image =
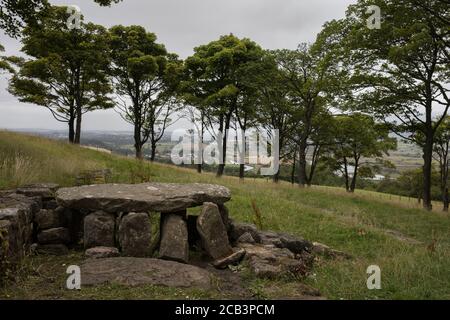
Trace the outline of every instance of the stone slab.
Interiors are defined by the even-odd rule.
[[[113,213],[128,212],[147,212],[152,211],[156,212],[169,213],[185,210],[185,209],[202,205],[205,202],[211,202],[217,204],[223,204],[231,199],[231,195],[230,190],[222,186],[205,184],[176,184],[154,183],[132,185],[122,184],[111,184],[84,186],[72,188],[67,188],[59,189],[56,196],[59,205],[69,208],[76,209],[102,210]]]
[[[157,259],[143,258],[109,258],[107,259],[91,259],[84,262],[81,267],[82,281],[82,286],[95,286],[109,283],[113,283],[130,286],[149,285],[153,285],[180,288],[188,288],[211,289],[211,274],[206,270],[194,266],[171,261]]]

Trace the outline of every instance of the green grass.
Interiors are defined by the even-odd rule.
[[[262,222],[265,229],[288,232],[315,241],[321,242],[352,255],[354,260],[335,260],[321,259],[317,261],[313,274],[305,280],[306,284],[319,289],[324,296],[331,299],[450,299],[450,216],[435,212],[431,213],[408,207],[407,202],[362,192],[351,195],[340,189],[316,187],[303,189],[284,183],[277,185],[262,179],[249,179],[243,182],[231,177],[224,177],[218,180],[211,174],[200,175],[190,170],[165,165],[145,163],[40,138],[0,131],[0,163],[15,163],[17,156],[27,159],[22,166],[13,167],[3,166],[0,170],[0,188],[11,188],[23,183],[36,182],[55,182],[66,186],[74,184],[74,176],[85,170],[109,168],[113,173],[112,182],[125,182],[138,183],[147,181],[188,183],[193,182],[216,183],[229,187],[232,192],[232,200],[228,205],[233,218],[240,221],[253,222],[252,199],[262,213]],[[52,297],[69,298],[146,298],[150,297],[177,298],[216,298],[221,296],[216,293],[198,293],[156,288],[133,288],[101,287],[76,294],[63,290],[59,284],[44,286],[39,277],[31,276],[0,292],[0,296],[42,298],[46,293]],[[283,282],[263,281],[249,279],[249,286],[256,288],[257,296],[273,298],[267,287],[279,287],[282,295],[292,289],[288,281]],[[382,290],[369,291],[366,286],[366,268],[371,265],[379,265],[382,271]],[[430,250],[428,246],[436,241],[436,250]],[[412,244],[404,239],[415,239],[420,244]],[[393,231],[396,236],[387,233]]]

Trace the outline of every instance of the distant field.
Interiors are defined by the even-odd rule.
[[[233,198],[229,205],[232,217],[240,221],[252,222],[254,215],[251,203],[253,199],[262,213],[264,228],[276,231],[284,231],[326,244],[336,249],[347,252],[355,258],[348,261],[322,259],[317,261],[314,273],[303,282],[320,290],[329,299],[450,299],[450,216],[437,212],[429,213],[416,208],[416,200],[362,191],[352,195],[339,188],[316,187],[301,189],[286,183],[276,185],[261,179],[249,179],[243,182],[231,177],[216,178],[211,174],[197,174],[193,171],[166,165],[143,163],[133,160],[41,138],[0,131],[0,188],[10,188],[29,182],[55,182],[67,186],[74,184],[76,175],[85,170],[110,168],[113,173],[111,182],[139,183],[144,181],[189,183],[194,182],[217,183],[231,188]],[[161,288],[137,288],[105,287],[75,293],[64,291],[59,280],[65,277],[61,259],[47,260],[31,260],[24,270],[34,269],[43,264],[53,266],[53,277],[37,272],[24,275],[17,284],[0,290],[0,298],[66,298],[99,299],[117,296],[133,298],[204,298],[217,297],[207,292],[177,291]],[[248,284],[260,298],[273,298],[293,291],[291,279],[281,279],[276,281],[248,279]],[[382,269],[382,290],[369,291],[366,286],[366,267],[376,264]],[[278,288],[277,294],[267,288]],[[76,260],[81,258],[74,254],[71,259]]]

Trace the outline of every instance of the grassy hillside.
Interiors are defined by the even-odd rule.
[[[333,299],[407,299],[450,299],[450,217],[439,213],[428,213],[421,210],[408,208],[407,204],[400,201],[365,193],[350,195],[339,189],[317,187],[302,189],[286,184],[275,185],[264,180],[247,180],[243,183],[234,178],[226,177],[219,180],[208,174],[199,175],[193,171],[159,164],[142,163],[132,160],[45,139],[0,131],[0,188],[7,188],[30,182],[56,182],[62,185],[72,185],[76,175],[85,170],[110,168],[113,173],[112,182],[200,182],[221,184],[231,188],[233,197],[229,205],[232,217],[241,221],[253,222],[252,199],[262,212],[264,229],[283,231],[302,236],[312,241],[317,241],[351,254],[356,258],[348,261],[322,260],[317,262],[313,275],[304,281],[308,284],[319,289],[324,296]],[[119,292],[124,297],[149,297],[144,291],[113,288],[101,289],[80,293],[68,293],[56,286],[57,295],[72,298],[99,298],[111,296],[111,292]],[[22,283],[3,291],[4,295],[15,297],[35,297],[32,288],[37,286],[35,279],[24,279]],[[251,284],[260,297],[271,298],[271,293],[264,288],[278,287],[282,290],[291,290],[289,282],[252,280]],[[366,268],[371,265],[379,265],[382,271],[382,290],[369,291],[366,286]],[[152,297],[175,297],[173,292],[152,292]],[[190,297],[205,297],[194,293],[190,293]],[[37,297],[47,296],[41,290]]]

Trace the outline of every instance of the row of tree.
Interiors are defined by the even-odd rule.
[[[133,124],[136,157],[143,158],[142,148],[148,142],[151,146],[151,160],[155,159],[156,147],[167,128],[179,114],[186,113],[200,130],[202,137],[206,131],[223,133],[222,154],[225,161],[228,138],[226,134],[230,129],[246,131],[256,127],[266,130],[278,129],[281,162],[294,164],[298,173],[298,184],[303,187],[311,184],[318,164],[322,163],[336,170],[342,171],[348,191],[354,192],[359,175],[372,176],[381,165],[389,165],[382,157],[396,147],[396,140],[390,136],[392,132],[422,148],[424,161],[423,172],[423,201],[425,209],[431,209],[431,178],[434,156],[439,162],[444,207],[448,208],[449,126],[448,113],[450,106],[449,80],[450,34],[449,24],[450,6],[446,0],[363,0],[349,7],[345,18],[326,23],[313,44],[300,44],[297,50],[265,50],[249,39],[240,39],[231,34],[194,49],[194,54],[183,61],[156,41],[156,36],[139,26],[105,28],[91,23],[82,23],[79,29],[69,30],[66,24],[68,16],[65,8],[47,6],[45,1],[31,1],[45,6],[30,18],[23,11],[10,9],[9,16],[18,17],[18,24],[24,26],[21,36],[27,59],[12,57],[2,59],[4,67],[13,71],[9,90],[22,101],[41,105],[49,109],[57,120],[68,122],[70,142],[80,143],[82,115],[92,110],[116,107],[125,120]],[[383,14],[381,29],[367,29],[367,8],[371,5],[379,6]],[[0,25],[15,37],[13,20],[0,18]],[[226,164],[218,165],[217,176],[223,175]],[[239,175],[244,179],[244,164]],[[278,182],[279,173],[273,179]]]

